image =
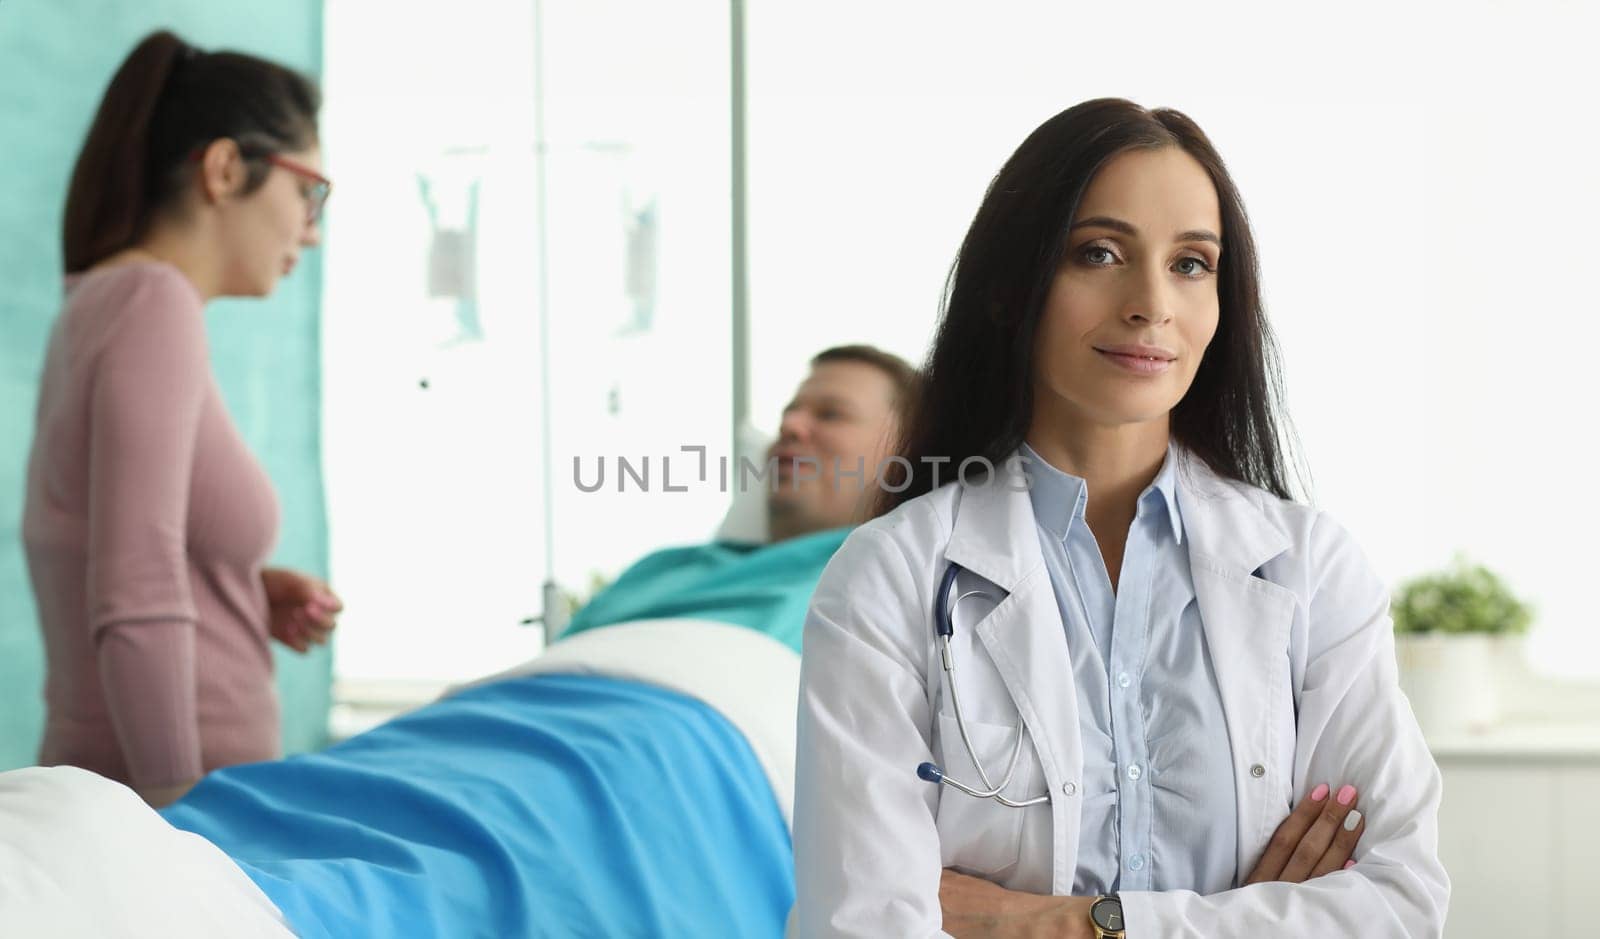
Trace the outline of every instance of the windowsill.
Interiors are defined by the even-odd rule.
[[[1499,659],[1497,676],[1500,718],[1496,723],[1477,731],[1446,732],[1428,736],[1429,747],[1437,759],[1452,761],[1600,762],[1600,680],[1550,677],[1530,670],[1514,640]]]
[[[1513,642],[1499,659],[1497,678],[1501,714],[1505,721],[1518,723],[1600,721],[1600,679],[1556,677],[1532,671],[1518,646]]]
[[[1428,736],[1429,748],[1439,760],[1479,760],[1600,761],[1600,681],[1548,677],[1532,672],[1519,654],[1504,656],[1498,676],[1501,718],[1495,725],[1473,732],[1442,733]],[[360,734],[404,713],[434,701],[456,682],[437,680],[343,680],[335,680],[329,722],[330,743]]]
[[[372,729],[393,718],[434,701],[456,682],[433,680],[362,680],[340,679],[333,683],[333,703],[328,719],[329,743],[336,743]]]
[[[1429,749],[1438,761],[1516,761],[1600,763],[1600,720],[1578,722],[1504,722],[1481,731],[1436,735],[1428,739]]]

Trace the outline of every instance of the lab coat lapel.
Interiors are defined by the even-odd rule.
[[[1079,804],[1076,797],[1062,798],[1062,784],[1073,781],[1073,793],[1081,792],[1082,755],[1075,684],[1060,614],[1039,543],[1031,503],[1017,463],[1009,459],[992,483],[964,485],[945,557],[1007,591],[1007,597],[976,625],[976,633],[1001,676],[1037,750],[1052,797],[1051,880],[1027,885],[1022,888],[1063,893],[1073,886],[1079,839]]]
[[[1239,879],[1247,875],[1266,837],[1281,820],[1277,796],[1287,783],[1274,775],[1293,772],[1289,761],[1274,758],[1272,701],[1287,699],[1287,648],[1296,599],[1288,589],[1252,575],[1257,569],[1290,547],[1289,537],[1254,503],[1241,484],[1222,478],[1180,447],[1178,499],[1197,600],[1227,723],[1237,802],[1237,858]],[[1079,803],[1059,796],[1064,781],[1080,782],[1083,762],[1076,693],[1062,622],[1040,548],[1031,504],[1015,460],[1008,460],[994,483],[964,485],[945,557],[1004,589],[1009,595],[977,627],[977,634],[997,668],[1036,745],[1053,798],[1054,849],[1051,890],[1061,893],[1073,886],[1079,840]]]
[[[1242,882],[1259,853],[1259,847],[1282,820],[1281,795],[1291,781],[1276,777],[1292,773],[1292,761],[1275,754],[1273,702],[1288,700],[1288,646],[1296,600],[1290,590],[1253,575],[1261,566],[1290,547],[1289,537],[1233,482],[1222,479],[1185,451],[1178,496],[1195,592],[1226,721],[1234,771],[1238,828],[1238,877]]]

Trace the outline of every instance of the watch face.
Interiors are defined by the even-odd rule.
[[[1124,929],[1123,917],[1120,902],[1117,898],[1107,897],[1096,901],[1091,908],[1091,918],[1095,925],[1102,929],[1112,931],[1120,931]]]

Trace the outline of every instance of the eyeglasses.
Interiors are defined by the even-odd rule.
[[[275,154],[268,154],[264,158],[269,162],[301,177],[310,183],[310,188],[304,192],[308,201],[307,226],[317,223],[331,193],[332,181],[321,174],[297,162]]]
[[[316,171],[293,160],[276,154],[266,153],[259,157],[300,177],[309,183],[309,188],[304,193],[307,203],[306,225],[310,226],[317,222],[331,193],[332,181]],[[189,162],[200,162],[206,149],[202,147],[193,151],[189,157]]]

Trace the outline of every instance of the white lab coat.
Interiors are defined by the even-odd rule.
[[[1017,463],[1009,462],[992,485],[947,484],[854,531],[825,570],[806,620],[800,697],[794,834],[798,896],[789,931],[796,936],[920,937],[942,935],[938,892],[941,867],[978,873],[1008,888],[1040,894],[1070,894],[1077,862],[1083,765],[1077,699],[1064,630]],[[1226,718],[1235,785],[1239,880],[1248,875],[1292,806],[1318,783],[1357,786],[1366,824],[1353,867],[1300,884],[1262,883],[1207,896],[1185,890],[1121,893],[1130,939],[1189,937],[1437,937],[1442,931],[1450,885],[1436,852],[1441,777],[1397,682],[1387,588],[1347,532],[1326,514],[1217,475],[1179,447],[1180,462],[1178,498],[1196,595]],[[954,728],[933,636],[932,597],[947,563],[955,562],[1009,594],[986,617],[962,604],[953,642],[963,707],[974,747],[996,781],[1002,776],[1019,712],[1030,738],[1007,796],[1018,800],[1049,792],[1049,804],[1016,810],[924,782],[914,769],[930,759],[968,785],[979,782]]]

